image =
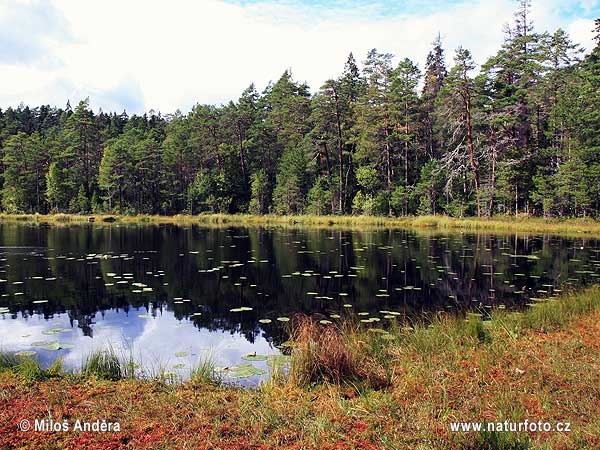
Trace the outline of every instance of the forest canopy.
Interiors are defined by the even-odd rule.
[[[468,48],[457,48],[448,67],[441,37],[437,36],[421,70],[415,62],[371,49],[360,67],[351,53],[338,78],[328,80],[314,93],[287,71],[260,93],[251,84],[237,100],[220,106],[198,104],[187,113],[133,115],[92,111],[87,100],[61,108],[45,106],[0,109],[1,203],[4,213],[49,213],[196,214],[208,212],[267,214],[349,214],[384,215],[445,214],[453,216],[484,216],[525,213],[547,217],[600,216],[600,19],[595,21],[596,46],[583,58],[583,50],[562,30],[538,33],[529,19],[530,0],[521,0],[512,24],[506,26],[498,51],[486,61],[474,61]]]

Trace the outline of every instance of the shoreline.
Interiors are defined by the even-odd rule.
[[[119,215],[97,214],[88,215],[62,214],[41,215],[37,214],[0,214],[0,223],[79,224],[86,223],[109,224],[161,224],[218,226],[273,226],[297,228],[365,230],[382,229],[406,229],[436,231],[474,231],[525,233],[544,233],[560,235],[600,236],[600,221],[591,219],[548,219],[525,216],[497,216],[490,218],[454,218],[446,216],[411,216],[394,218],[379,216],[314,216],[308,215],[294,216],[231,214],[216,214],[161,216],[151,215]]]
[[[332,382],[318,378],[303,384],[298,377],[275,376],[257,388],[245,388],[224,384],[204,375],[178,385],[159,380],[125,378],[109,380],[96,373],[63,373],[58,365],[42,371],[4,366],[0,371],[0,448],[46,448],[51,443],[60,448],[176,448],[183,446],[215,448],[417,448],[424,446],[470,450],[479,448],[518,449],[538,448],[543,449],[598,448],[600,424],[597,355],[600,348],[600,285],[545,300],[523,312],[492,310],[490,322],[473,314],[467,320],[442,314],[432,323],[390,329],[390,340],[359,326],[336,326],[363,377]],[[571,433],[516,433],[452,432],[449,425],[454,422],[519,422],[525,420],[551,423],[570,422]],[[54,421],[99,420],[121,424],[119,433],[47,433],[18,431],[20,420],[48,419],[48,413]],[[307,374],[307,358],[315,356],[299,353],[293,357],[294,370]],[[383,378],[386,383],[369,384],[371,380]]]

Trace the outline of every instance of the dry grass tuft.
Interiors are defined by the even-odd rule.
[[[300,314],[293,319],[291,331],[291,339],[294,343],[292,353],[292,365],[289,378],[291,382],[300,385],[307,385],[327,382],[340,385],[347,384],[358,387],[380,388],[389,384],[389,378],[382,367],[371,352],[372,348],[347,329],[342,330],[331,324],[323,325],[312,318]]]
[[[292,355],[292,367],[289,375],[294,382],[304,385],[326,381],[338,384],[355,379],[358,374],[355,357],[341,333],[333,326],[320,324],[313,319],[304,315],[295,317],[292,326],[291,337],[294,344]]]

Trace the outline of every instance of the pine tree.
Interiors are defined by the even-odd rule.
[[[392,106],[392,114],[394,126],[394,137],[398,142],[403,152],[403,184],[408,193],[408,186],[417,178],[417,174],[411,178],[409,174],[410,157],[414,160],[415,169],[418,165],[418,144],[417,140],[418,124],[418,116],[420,105],[417,89],[420,79],[420,72],[417,66],[411,60],[407,59],[402,60],[392,74],[391,98]],[[407,201],[403,210],[403,214],[408,214],[408,203]]]
[[[459,48],[456,52],[454,66],[446,79],[446,83],[438,99],[440,115],[439,119],[443,126],[448,147],[443,157],[444,165],[449,170],[449,183],[456,178],[461,178],[465,187],[467,167],[470,169],[470,180],[472,180],[476,199],[476,212],[477,216],[482,216],[480,185],[479,162],[479,152],[475,148],[475,143],[473,119],[473,98],[475,94],[475,83],[469,74],[476,66],[468,49]],[[466,193],[466,187],[462,191]]]
[[[391,107],[392,77],[393,70],[391,61],[393,55],[379,53],[375,48],[368,53],[364,66],[364,71],[366,82],[366,87],[364,93],[358,100],[356,110],[356,123],[354,132],[357,137],[357,152],[356,156],[361,165],[376,167],[381,177],[384,181],[384,187],[388,202],[391,195],[392,186],[394,175],[394,126]],[[392,213],[391,205],[388,204],[388,214]]]
[[[10,137],[4,142],[2,162],[4,166],[2,193],[2,205],[5,211],[16,213],[44,212],[46,209],[44,197],[45,187],[45,175],[47,168],[48,156],[45,144],[37,131],[28,136],[25,132],[20,132]]]
[[[447,72],[442,44],[439,33],[432,45],[434,46],[427,56],[425,65],[424,82],[423,90],[421,95],[422,105],[420,116],[422,140],[424,142],[425,150],[429,158],[434,158],[438,152],[438,143],[435,135],[434,124],[434,113],[436,101],[439,93],[443,85]]]

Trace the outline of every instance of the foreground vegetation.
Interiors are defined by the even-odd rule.
[[[292,328],[292,364],[287,375],[277,373],[257,389],[243,389],[221,383],[208,363],[199,369],[189,381],[180,384],[134,379],[112,357],[88,357],[80,374],[62,373],[59,363],[43,371],[34,361],[3,355],[0,376],[0,448],[337,448],[367,448],[416,449],[443,448],[474,449],[592,449],[600,447],[600,416],[597,409],[600,398],[600,374],[596,357],[600,348],[600,287],[592,287],[582,292],[538,302],[525,312],[490,311],[490,321],[474,313],[460,319],[440,313],[426,323],[395,326],[387,333],[350,319],[341,324],[321,324],[308,318],[297,318]],[[450,421],[521,421],[571,422],[571,433],[523,433],[451,432]],[[112,433],[47,433],[18,431],[17,426],[22,418],[51,418],[56,421],[81,419],[120,422],[121,431]]]
[[[377,216],[335,216],[313,215],[288,216],[274,215],[224,214],[182,215],[169,216],[147,215],[101,215],[53,214],[49,215],[33,214],[0,214],[0,222],[23,222],[61,224],[80,223],[106,223],[141,224],[145,223],[156,224],[168,223],[186,225],[196,224],[210,226],[228,225],[247,226],[274,226],[361,229],[380,228],[403,228],[445,230],[460,230],[506,232],[565,234],[600,235],[600,221],[591,219],[547,219],[524,216],[498,216],[490,218],[454,218],[446,216],[413,216],[400,218]]]

